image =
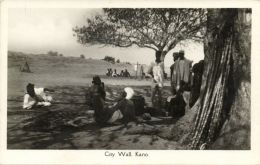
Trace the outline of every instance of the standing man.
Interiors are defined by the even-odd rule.
[[[164,79],[164,65],[162,61],[161,60],[161,51],[156,51],[156,58],[155,63],[151,63],[151,64],[148,69],[147,74],[150,77],[152,77],[152,81],[151,88],[152,94],[151,99],[153,107],[155,104],[156,106],[155,101],[155,95],[158,94],[158,109],[160,109],[162,104],[162,91]]]
[[[173,68],[172,79],[171,79],[173,84],[176,84],[176,90],[178,90],[179,89],[181,85],[187,90],[190,86],[191,80],[191,71],[192,61],[185,58],[184,55],[184,51],[182,50],[180,50],[178,54],[178,57],[173,65]]]
[[[135,77],[137,80],[137,76],[138,66],[138,61],[136,65],[134,65]]]
[[[115,68],[113,74],[112,72],[112,77],[117,77],[118,76],[117,71]]]
[[[182,51],[181,49],[179,52],[179,60],[177,64],[178,64],[179,70],[179,74],[178,76],[179,80],[177,84],[177,89],[180,88],[181,83],[182,85],[181,81],[183,81],[184,89],[184,90],[188,90],[190,88],[191,82],[191,75],[192,61],[185,58],[184,53],[183,49]]]
[[[176,74],[174,78],[175,80],[176,85],[176,89],[177,91],[179,90],[183,91],[183,96],[186,103],[187,104],[189,105],[190,94],[191,78],[191,73],[192,61],[185,58],[184,54],[185,54],[183,50],[180,50],[179,53],[179,58],[176,62],[176,68],[175,66],[176,72]]]
[[[179,58],[179,54],[178,52],[174,52],[173,55],[173,59],[174,63],[171,65],[170,69],[170,73],[171,87],[173,92],[174,92],[173,95],[175,95],[175,92],[174,91],[176,91],[177,84],[176,75],[177,74],[176,71],[176,62]]]
[[[191,94],[190,107],[192,107],[195,103],[199,97],[200,93],[201,83],[202,85],[202,79],[204,67],[204,60],[200,60],[198,63],[194,64],[194,65],[192,69],[193,74],[194,72],[193,78],[193,82],[191,88]]]
[[[142,80],[144,76],[144,72],[143,65],[140,64],[140,74]]]

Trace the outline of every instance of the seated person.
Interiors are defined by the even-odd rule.
[[[124,70],[121,70],[120,75],[120,77],[124,77]]]
[[[124,72],[124,77],[131,77],[130,74],[126,68]]]
[[[168,97],[166,103],[165,107],[169,114],[171,116],[174,118],[176,117],[180,117],[184,115],[185,115],[185,111],[186,103],[184,100],[183,96],[182,95],[182,89],[181,89],[176,92],[176,91],[174,88],[172,92],[173,95]]]
[[[121,94],[121,96],[116,104],[112,107],[115,111],[115,112],[118,111],[118,113],[122,113],[122,119],[121,121],[125,124],[126,124],[131,121],[134,121],[135,119],[135,107],[133,101],[131,99],[134,95],[134,90],[132,88],[128,87],[127,86]],[[113,115],[109,121],[113,121],[112,122],[115,120],[114,115]]]
[[[54,92],[54,90],[49,89],[41,87],[42,88],[36,88],[35,89],[34,84],[29,83],[26,88],[26,94],[24,96],[23,109],[30,109],[36,106],[49,106],[51,105],[52,97],[47,95],[46,92]]]
[[[92,85],[89,91],[90,93],[91,100],[91,104],[94,110],[94,117],[96,122],[100,124],[103,124],[114,123],[117,121],[121,121],[126,124],[127,123],[134,120],[135,118],[134,107],[133,103],[130,99],[133,97],[134,93],[133,89],[128,87],[124,89],[124,90],[121,95],[120,98],[116,104],[110,107],[108,107],[105,103],[105,93],[104,86],[98,76],[95,76],[93,79]]]
[[[111,75],[110,70],[111,69],[107,69],[106,75],[109,76]]]
[[[118,76],[117,71],[115,68],[113,74],[112,72],[112,77],[117,77]]]

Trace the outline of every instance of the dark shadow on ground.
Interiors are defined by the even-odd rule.
[[[175,142],[171,142],[156,135],[161,133],[162,128],[170,127],[177,122],[177,119],[159,117],[158,120],[145,121],[137,123],[130,123],[126,126],[122,125],[114,125],[102,126],[98,125],[94,122],[90,122],[79,127],[75,127],[68,124],[68,122],[78,117],[85,117],[86,119],[93,120],[93,116],[89,115],[87,111],[92,110],[85,103],[85,95],[86,87],[78,86],[54,86],[55,92],[53,95],[55,101],[51,107],[43,107],[30,110],[24,110],[21,108],[22,100],[22,96],[8,96],[8,112],[7,145],[8,149],[178,149],[182,148]],[[106,86],[107,92],[108,103],[115,99],[123,89],[125,86]],[[135,93],[145,96],[146,102],[149,102],[149,87],[144,87],[134,86]],[[164,97],[168,95],[168,90],[165,90]]]

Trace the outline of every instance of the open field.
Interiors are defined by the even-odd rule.
[[[23,73],[19,71],[19,66],[23,64],[24,55],[15,54],[9,55],[8,60],[8,126],[7,130],[8,134],[8,148],[11,149],[185,149],[186,146],[179,143],[184,139],[179,135],[173,135],[171,130],[177,121],[168,117],[155,118],[152,121],[144,123],[129,123],[128,128],[121,125],[113,125],[102,127],[95,124],[89,113],[90,109],[85,103],[84,92],[91,83],[93,75],[100,75],[107,88],[107,104],[113,102],[123,88],[127,86],[133,87],[136,93],[144,96],[147,104],[150,104],[150,80],[143,80],[124,78],[107,78],[104,74],[107,67],[116,68],[118,70],[127,68],[133,76],[134,73],[132,65],[124,64],[111,64],[105,61],[90,59],[84,59],[68,57],[55,57],[44,55],[28,55],[27,60],[33,73]],[[55,89],[55,93],[53,94],[54,102],[52,106],[47,108],[39,108],[31,110],[22,110],[23,95],[28,81],[37,85]],[[84,118],[85,122],[78,127],[73,127],[67,123],[76,118]],[[166,82],[166,86],[163,94],[165,98],[170,94],[169,82]]]

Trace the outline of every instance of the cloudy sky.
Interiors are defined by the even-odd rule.
[[[26,8],[13,8],[8,10],[8,50],[19,51],[30,53],[45,53],[50,50],[57,51],[65,56],[74,56],[78,57],[80,54],[84,54],[88,59],[88,57],[100,59],[107,55],[112,56],[121,61],[127,61],[135,63],[137,62],[147,64],[154,60],[154,51],[149,49],[133,47],[127,48],[103,47],[99,45],[95,46],[83,46],[78,43],[73,35],[72,27],[81,26],[85,24],[87,18],[102,12],[102,9],[97,8],[95,9],[66,9]],[[186,44],[184,45],[179,45],[166,56],[165,65],[168,66],[172,64],[172,58],[170,54],[181,49],[185,50],[186,57],[196,62],[203,58],[203,46],[200,44]]]

